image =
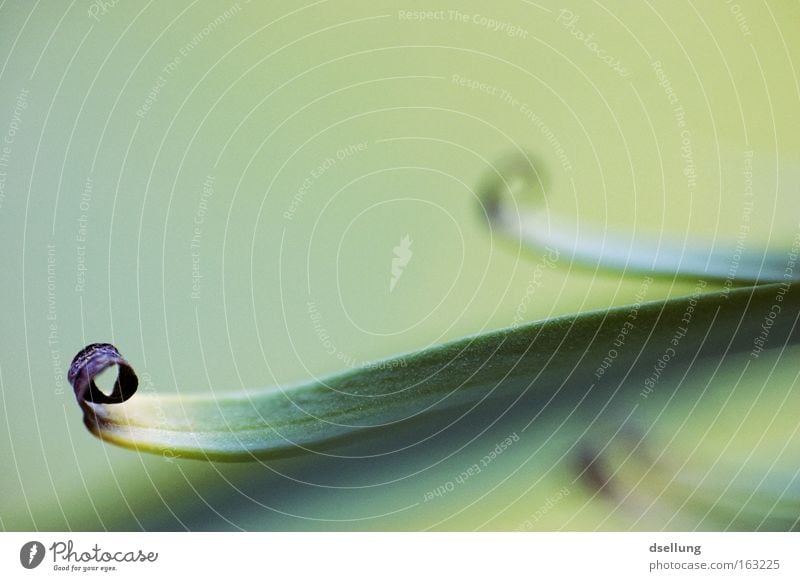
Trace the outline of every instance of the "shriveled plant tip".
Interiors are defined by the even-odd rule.
[[[87,403],[102,404],[109,404],[122,403],[134,395],[138,386],[138,378],[133,369],[121,355],[115,346],[107,343],[97,343],[89,345],[83,349],[73,358],[68,373],[68,380],[73,387],[77,399],[83,410],[87,409]],[[118,365],[119,371],[112,393],[107,395],[98,388],[94,380],[102,371],[114,365]]]

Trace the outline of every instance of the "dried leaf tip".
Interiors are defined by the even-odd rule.
[[[82,408],[86,411],[89,403],[100,404],[108,404],[121,403],[133,396],[138,386],[138,378],[132,367],[121,355],[115,346],[107,343],[94,343],[83,348],[74,358],[70,366],[67,377],[74,390],[77,399]],[[100,390],[93,379],[106,369],[117,364],[119,371],[112,392],[107,394]]]

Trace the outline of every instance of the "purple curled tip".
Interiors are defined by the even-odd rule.
[[[121,355],[115,346],[105,343],[97,343],[89,345],[80,351],[74,358],[70,366],[67,377],[74,390],[78,402],[85,408],[87,402],[98,404],[107,404],[122,403],[131,397],[136,392],[138,385],[138,378],[130,365]],[[103,393],[94,382],[94,378],[103,371],[116,364],[119,369],[117,379],[110,394]]]

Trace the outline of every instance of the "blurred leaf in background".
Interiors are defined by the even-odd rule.
[[[433,11],[422,2],[195,3],[3,5],[0,12],[0,221],[3,240],[0,377],[1,526],[7,530],[166,530],[671,529],[796,529],[796,429],[798,353],[774,341],[757,357],[741,354],[671,365],[633,416],[606,391],[581,401],[583,380],[571,378],[546,406],[483,407],[428,439],[398,434],[403,450],[380,456],[365,441],[328,452],[246,465],[211,464],[131,452],[103,444],[86,433],[65,376],[70,359],[86,343],[112,342],[138,370],[142,392],[220,394],[300,381],[480,332],[575,313],[693,294],[697,281],[676,275],[645,282],[644,274],[584,267],[492,236],[477,198],[479,184],[499,159],[529,151],[541,176],[547,215],[559,223],[629,236],[631,245],[661,239],[789,253],[798,232],[798,83],[796,76],[798,5],[791,3],[694,4],[686,2],[444,3]],[[599,491],[591,476],[610,474],[620,486]],[[735,272],[729,281],[709,281],[704,293],[739,285]],[[411,239],[397,282],[396,247]],[[630,380],[619,391],[637,397],[644,385]],[[586,380],[602,362],[593,362],[577,374]]]

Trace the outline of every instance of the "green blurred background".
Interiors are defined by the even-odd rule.
[[[523,432],[536,410],[489,410],[395,454],[371,457],[368,441],[318,456],[248,464],[210,464],[145,455],[104,444],[87,433],[65,376],[71,357],[88,342],[113,342],[135,367],[145,389],[160,393],[225,392],[298,381],[477,332],[555,315],[633,303],[643,283],[640,275],[589,270],[565,261],[537,268],[542,256],[491,236],[475,193],[491,164],[521,150],[533,156],[544,178],[551,216],[613,233],[732,244],[748,213],[747,247],[787,249],[797,232],[800,129],[797,76],[799,6],[792,2],[440,2],[433,8],[424,2],[240,2],[4,2],[0,7],[0,212],[3,306],[0,310],[0,527],[6,530],[181,530],[651,529],[792,528],[792,519],[764,501],[797,490],[795,419],[797,351],[774,351],[749,364],[743,357],[696,365],[686,380],[678,369],[633,420],[656,440],[659,472],[640,469],[630,457],[621,423],[641,385],[597,414],[610,399],[547,411]],[[575,475],[573,456],[587,438],[619,458],[619,478],[631,493],[613,498],[596,494]],[[695,281],[665,278],[647,287],[646,300],[689,294]],[[408,235],[413,255],[391,291],[393,249]],[[512,434],[519,437],[473,476],[456,479]]]

